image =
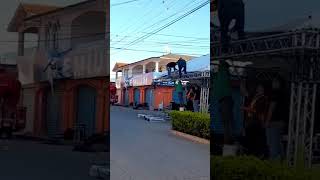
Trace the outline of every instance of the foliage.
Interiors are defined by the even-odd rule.
[[[205,114],[196,112],[184,111],[170,111],[169,114],[172,120],[172,129],[178,131],[188,134],[207,139],[210,139],[210,118],[209,114]]]
[[[272,161],[261,160],[257,158],[248,156],[233,157],[211,157],[211,179],[220,180],[282,180],[316,180],[320,179],[320,173],[314,169],[301,169],[291,168],[284,164],[280,162]]]

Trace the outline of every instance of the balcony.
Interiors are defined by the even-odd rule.
[[[24,49],[24,56],[17,56],[16,59],[18,70],[20,83],[24,85],[27,84],[31,84],[35,82],[34,75],[34,65],[35,55],[37,51],[37,48],[35,47],[31,47],[33,48],[28,48]]]
[[[153,80],[159,77],[165,72],[151,72],[149,73],[135,75],[129,78],[121,77],[120,76],[117,80],[116,78],[116,84],[117,88],[120,88],[128,86],[146,86],[151,85],[153,84]]]
[[[76,79],[86,78],[99,77],[109,76],[109,57],[108,52],[105,41],[97,41],[92,43],[84,44],[78,46],[68,54],[65,58],[65,64],[70,65],[73,73],[73,78]]]
[[[72,79],[78,79],[109,76],[109,58],[107,49],[105,41],[94,41],[96,42],[86,44],[82,44],[77,46],[68,54],[64,57],[63,64],[63,68],[62,73],[70,72]],[[38,50],[37,48],[30,48],[25,50],[24,56],[17,56],[17,62],[19,69],[19,78],[22,84],[28,84],[36,82],[47,81],[49,80],[49,71],[43,72],[49,61],[47,53],[42,50]],[[52,76],[56,79],[62,79],[64,78],[54,75]]]

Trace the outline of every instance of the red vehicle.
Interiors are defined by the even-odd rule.
[[[26,108],[24,107],[19,107],[18,105],[20,97],[21,87],[21,83],[17,80],[17,76],[6,72],[2,70],[0,70],[0,123],[0,128],[1,132],[5,129],[11,128],[14,131],[18,131],[24,129],[26,124]]]
[[[116,87],[114,82],[111,82],[110,85],[110,102],[112,105],[118,103],[118,97],[116,93]]]

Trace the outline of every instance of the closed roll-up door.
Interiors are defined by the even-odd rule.
[[[86,137],[90,136],[96,132],[96,100],[97,94],[95,89],[90,87],[84,86],[80,87],[79,87],[78,91],[77,100],[77,124],[80,125],[80,124],[85,126],[85,131]]]
[[[148,106],[153,106],[153,90],[149,88],[145,90],[145,100]]]
[[[62,105],[61,103],[62,93],[63,92],[55,91],[53,95],[51,91],[49,91],[47,92],[46,103],[46,110],[47,129],[47,133],[48,137],[53,137],[60,133],[61,129],[62,112],[61,110]]]
[[[124,102],[127,107],[129,104],[129,94],[128,90],[125,90],[124,97]]]
[[[134,103],[136,104],[140,104],[140,90],[139,89],[135,89],[134,92]]]

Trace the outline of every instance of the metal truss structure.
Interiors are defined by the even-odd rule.
[[[296,50],[318,50],[320,46],[320,37],[319,31],[315,30],[296,30],[298,31],[270,35],[231,42],[229,47],[227,53],[222,53],[222,47],[220,43],[213,42],[211,48],[212,46],[211,52],[214,56],[211,58],[216,59],[242,58],[248,56],[269,55],[282,53],[287,53],[292,54]]]
[[[209,111],[209,99],[210,95],[209,97],[210,89],[210,79],[207,78],[202,80],[203,82],[202,81],[203,86],[201,86],[200,103],[200,112],[204,113],[208,113]]]
[[[240,60],[244,60],[253,57],[259,59],[256,57],[272,57],[272,56],[284,58],[290,62],[288,65],[290,70],[289,74],[291,86],[290,113],[287,146],[287,160],[289,165],[297,165],[300,156],[304,161],[304,165],[310,167],[316,158],[313,153],[315,149],[314,147],[318,147],[316,143],[314,129],[315,108],[317,88],[320,81],[320,30],[308,29],[302,29],[293,32],[281,33],[246,39],[246,40],[235,41],[231,42],[226,53],[222,53],[221,48],[221,44],[213,42],[211,47],[212,61],[215,61],[223,59]]]
[[[210,71],[206,71],[200,72],[201,71],[197,72],[190,72],[186,74],[182,74],[181,78],[180,78],[178,73],[176,72],[172,73],[170,79],[186,81],[187,80],[197,79],[201,79],[210,78]],[[166,78],[170,78],[167,76],[163,77]]]
[[[314,127],[315,105],[316,99],[317,83],[303,82],[292,82],[291,85],[290,113],[287,154],[287,159],[288,163],[292,166],[297,164],[300,158],[304,158],[304,162],[306,166],[310,167],[312,165],[314,137],[314,133],[313,131]]]
[[[200,97],[200,112],[207,113],[208,113],[209,109],[209,102],[210,82],[210,71],[208,70],[209,71],[197,72],[191,72],[186,74],[182,74],[182,77],[180,78],[178,73],[172,73],[170,78],[167,76],[164,77],[160,79],[162,79],[165,81],[169,79],[176,81],[176,80],[187,81],[191,82],[191,83],[199,85],[201,90]]]

